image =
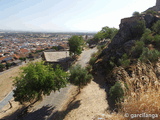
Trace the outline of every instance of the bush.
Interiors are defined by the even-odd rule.
[[[90,65],[93,65],[96,61],[96,57],[91,57],[90,61],[89,62]]]
[[[110,97],[111,95],[111,99],[115,102],[122,100],[123,100],[124,96],[124,91],[120,82],[118,81],[117,81],[114,86],[111,87],[109,91]]]
[[[56,69],[54,69],[48,65],[44,65],[44,62],[38,62],[34,63],[30,63],[26,66],[21,68],[22,69],[22,73],[17,77],[15,78],[14,83],[15,90],[13,90],[14,94],[13,96],[15,101],[19,101],[22,104],[26,102],[34,103],[35,102],[39,100],[41,100],[44,95],[49,95],[53,89],[53,91],[59,90],[64,87],[65,87],[68,81],[68,73],[67,73],[60,68],[58,65]]]
[[[24,61],[26,60],[26,57],[20,57],[19,60]]]
[[[131,15],[134,16],[140,16],[140,13],[136,11]]]
[[[115,60],[116,62],[115,57],[111,57],[107,62],[106,60],[106,63],[102,66],[105,70],[107,74],[111,73],[114,67],[118,65],[116,64]]]
[[[86,69],[89,73],[92,69],[92,66],[91,65],[87,65],[86,68]]]
[[[99,50],[103,50],[104,49],[106,45],[104,44],[105,45],[101,45],[97,46],[98,51]]]
[[[103,27],[101,31],[102,32],[105,39],[113,39],[113,37],[117,34],[118,30],[119,29],[114,28],[110,28],[107,26],[105,27]]]
[[[160,44],[160,35],[155,35],[154,38],[155,46],[159,48]]]
[[[123,55],[121,59],[119,59],[120,64],[124,67],[128,67],[130,64],[130,60],[127,55],[126,53],[124,54]]]
[[[6,66],[1,63],[0,64],[0,71],[4,71],[3,70],[5,67]]]
[[[71,67],[70,71],[69,82],[74,85],[79,86],[79,91],[80,93],[80,88],[82,88],[90,82],[92,78],[93,78],[91,74],[88,74],[88,71],[80,66],[81,65],[78,65]]]
[[[130,28],[132,34],[131,38],[133,39],[134,38],[140,38],[144,32],[146,28],[145,21],[143,20],[136,20],[136,22],[135,20],[131,26],[131,30]]]
[[[153,26],[152,28],[154,32],[157,32],[155,33],[160,34],[160,20],[158,20]]]
[[[158,12],[157,12],[153,10],[148,10],[147,9],[146,14],[158,15]]]
[[[139,59],[143,62],[147,62],[147,60],[152,61],[150,62],[154,62],[158,61],[158,59],[160,56],[160,52],[157,50],[150,50],[147,48],[143,48],[143,51]]]
[[[144,46],[145,45],[143,41],[137,41],[136,40],[135,45],[136,46],[132,47],[132,57],[139,58],[142,53]]]
[[[144,33],[141,38],[142,41],[146,44],[150,44],[153,40],[154,38],[151,34],[151,30],[150,29],[146,29]]]

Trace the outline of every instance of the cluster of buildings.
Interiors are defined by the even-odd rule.
[[[46,50],[50,50],[54,46],[58,46],[58,48],[65,50],[69,49],[68,48],[68,39],[74,34],[66,34],[46,33],[32,33],[26,32],[22,33],[10,32],[0,32],[0,64],[4,64],[5,65],[8,63],[15,65],[17,65],[21,64],[21,61],[24,60],[31,58],[32,59],[36,58],[40,58],[42,55],[42,51]],[[83,38],[86,39],[93,37],[93,35],[83,35]]]

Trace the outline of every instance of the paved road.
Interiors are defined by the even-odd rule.
[[[0,111],[7,103],[8,105],[8,101],[10,101],[13,97],[13,91],[12,91],[1,101],[0,102]]]
[[[7,103],[8,105],[8,101],[10,101],[13,97],[13,91],[12,91],[9,93],[8,94],[4,99],[0,101],[0,111]],[[0,76],[1,75],[15,69],[16,68],[21,67],[27,63],[24,62],[22,62],[22,65],[16,66],[7,70],[6,70],[2,72],[0,72]],[[42,59],[37,59],[35,60],[33,61],[35,62],[40,60]],[[27,61],[28,64],[29,61]]]
[[[57,111],[60,106],[66,98],[67,96],[67,94],[70,89],[72,85],[68,85],[67,87],[63,88],[59,91],[53,92],[48,96],[45,97],[39,104],[34,107],[32,113],[25,116],[24,120],[39,120],[37,119],[46,120],[50,120],[50,115],[51,117],[54,113],[54,111]],[[98,49],[94,48],[92,49],[91,49],[83,51],[80,57],[77,62],[77,64],[79,64],[83,67],[85,67],[87,63],[90,59],[91,54],[96,52],[97,50]],[[12,91],[1,103],[0,101],[0,105],[4,106],[9,100],[10,99],[12,98],[12,93],[13,95]],[[53,108],[55,109],[51,110],[49,111],[51,112],[45,112],[49,109]]]
[[[91,49],[83,51],[80,57],[76,63],[77,64],[79,64],[83,67],[85,67],[88,62],[90,59],[91,55],[97,51],[97,48],[92,48],[94,49]],[[63,100],[64,102],[67,95],[67,91],[64,91],[64,94],[62,91],[59,95],[63,96],[62,97],[62,99],[60,96],[61,101],[60,104],[57,104],[60,106],[62,102],[63,104]],[[54,111],[56,112],[57,110],[56,108],[53,112],[52,110],[52,115],[51,113],[48,117],[47,116],[45,120],[52,120],[53,115],[55,114]],[[72,85],[68,86],[68,90],[69,90],[71,86]],[[30,119],[25,119],[28,120],[32,120]],[[55,100],[54,102],[56,102]]]

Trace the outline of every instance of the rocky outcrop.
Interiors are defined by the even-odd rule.
[[[112,73],[113,74],[108,75],[106,78],[107,82],[111,83],[115,83],[115,82],[120,80],[123,81],[132,81],[130,82],[134,81],[135,85],[138,86],[138,83],[145,84],[147,83],[158,84],[155,86],[160,87],[159,80],[160,82],[160,60],[154,65],[151,64],[153,63],[141,63],[140,61],[134,66],[129,67],[131,68],[125,69],[122,67],[115,67]]]
[[[135,17],[125,18],[121,20],[121,24],[119,25],[120,29],[119,31],[113,39],[111,43],[109,44],[108,48],[105,49],[99,57],[105,56],[106,54],[106,60],[110,59],[112,57],[116,56],[116,58],[120,58],[122,55],[128,51],[130,51],[132,47],[134,44],[135,40],[140,38],[143,33],[145,29],[138,27],[144,23],[145,27],[147,28],[151,28],[156,21],[160,20],[160,18],[158,16],[154,16],[150,14],[145,14],[147,15],[142,15],[138,17]]]
[[[160,0],[156,0],[156,5],[146,10],[146,11],[149,10],[160,11]]]
[[[120,80],[124,80],[129,79],[137,81],[143,79],[144,81],[148,80],[151,81],[151,80],[155,81],[160,80],[160,60],[155,66],[151,64],[136,62],[138,61],[136,58],[132,59],[131,60],[132,67],[122,68],[124,67],[118,67],[119,65],[119,60],[122,56],[125,53],[129,55],[131,52],[132,47],[135,45],[135,41],[140,39],[144,31],[140,27],[141,31],[139,31],[139,23],[144,23],[145,28],[151,28],[155,22],[157,22],[160,18],[157,16],[156,16],[149,14],[145,14],[138,17],[134,17],[126,18],[122,19],[121,22],[119,31],[115,36],[111,42],[106,49],[103,50],[94,66],[94,70],[102,72],[102,74],[107,76],[106,78],[107,82],[113,84],[117,81]]]

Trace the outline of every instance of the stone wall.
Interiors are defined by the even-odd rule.
[[[156,6],[160,6],[160,0],[156,0]]]

